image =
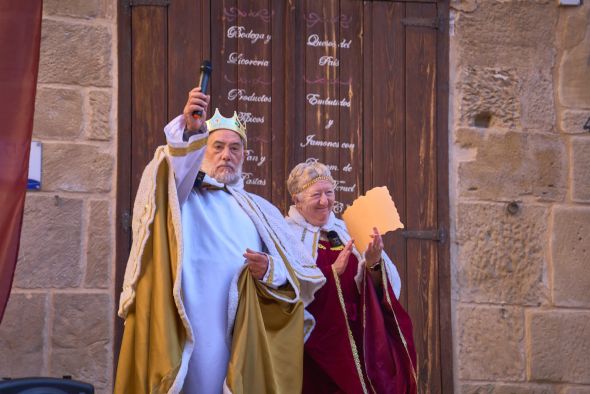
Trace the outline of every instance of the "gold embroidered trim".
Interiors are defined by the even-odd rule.
[[[202,183],[200,187],[203,189],[210,191],[217,191],[222,190],[227,192],[228,191],[226,187],[225,186],[221,187],[214,185],[213,185],[206,183]]]
[[[307,228],[304,228],[303,231],[301,238],[301,242],[303,243],[305,239],[307,232]]]
[[[266,282],[269,285],[273,283],[274,271],[274,263],[273,258],[271,255],[267,254],[267,256],[269,260],[269,275]]]
[[[411,367],[412,375],[417,387],[418,385],[417,374],[414,366],[411,359],[407,345],[406,339],[400,329],[399,324],[392,305],[391,299],[389,295],[388,288],[388,283],[385,267],[381,270],[382,274],[382,284],[384,293],[387,301],[395,320],[399,335],[402,340],[404,347],[409,363]]]
[[[207,142],[207,138],[203,138],[192,142],[186,147],[174,147],[168,144],[169,155],[177,157],[180,156],[185,156],[189,153],[200,149],[204,147]]]
[[[319,234],[319,230],[318,232],[314,234],[314,238],[312,248],[312,256],[315,260],[316,259],[317,253],[318,242]]]
[[[366,335],[366,300],[363,299],[362,302],[363,334],[363,340],[365,339]],[[365,272],[362,278],[362,288],[364,291],[365,298],[367,289],[366,287],[367,273]],[[367,379],[373,393],[377,393],[374,387],[368,374],[367,375]],[[365,364],[365,369],[366,367],[366,346],[363,347],[363,348]]]
[[[336,246],[328,248],[332,251],[340,251],[344,249],[344,246],[342,245],[338,246]],[[317,246],[317,248],[324,250],[327,250],[326,246],[320,243],[318,243]],[[314,249],[315,251],[315,248]]]
[[[353,357],[359,378],[363,389],[363,393],[368,394],[361,367],[357,348],[350,327],[344,301],[341,287],[338,275],[333,265],[332,270],[336,285],[337,289],[338,296],[342,310],[344,315],[348,333],[349,340]]]
[[[333,178],[330,176],[319,176],[305,184],[300,188],[298,190],[295,194],[296,194],[300,193],[316,183],[323,180],[329,181],[333,184],[335,183]]]

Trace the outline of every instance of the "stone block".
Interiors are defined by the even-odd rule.
[[[54,16],[61,16],[87,19],[104,18],[107,16],[108,5],[107,7],[108,0],[44,0],[43,9],[45,15]]]
[[[111,36],[111,32],[106,26],[93,26],[45,19],[42,25],[41,47],[38,83],[57,83],[88,86],[108,87],[112,86],[112,79],[111,70],[113,66]]]
[[[472,12],[476,10],[477,8],[477,0],[451,0],[450,3],[450,8],[457,11],[466,12]]]
[[[590,56],[590,48],[587,44],[590,40],[590,34],[588,34],[584,44],[566,52],[563,56],[559,70],[558,85],[558,90],[561,104],[565,106],[574,107],[590,107],[590,80],[588,76],[590,73],[590,66],[587,61]]]
[[[571,206],[567,207],[563,206],[554,208],[554,218],[552,244],[554,303],[561,306],[584,307],[590,307],[590,207]]]
[[[0,328],[0,373],[0,377],[8,377],[17,378],[29,376],[38,376],[42,374],[44,362],[44,337],[46,330],[45,324],[46,314],[46,294],[27,294],[13,293],[10,297]]]
[[[561,49],[566,50],[572,49],[582,43],[587,33],[590,20],[590,4],[583,2],[582,6],[578,7],[571,7],[563,10],[560,14],[560,18],[558,26],[558,45]]]
[[[87,263],[85,283],[86,287],[103,288],[108,288],[110,285],[110,273],[112,261],[112,242],[111,207],[109,201],[91,201],[88,227],[86,259]]]
[[[572,147],[572,199],[581,202],[590,202],[590,138],[586,137],[577,137],[571,139]]]
[[[564,144],[560,135],[530,134],[492,130],[458,129],[456,135],[456,142],[459,146],[477,149],[475,160],[459,163],[459,195],[465,197],[492,200],[517,200],[525,196],[532,196],[541,201],[563,201],[566,192],[567,166],[567,156]]]
[[[56,294],[54,298],[54,321],[52,341],[52,350],[50,358],[50,373],[55,376],[70,375],[74,378],[94,384],[98,392],[110,389],[110,365],[109,360],[112,356],[110,340],[113,322],[113,313],[114,307],[108,294]]]
[[[53,304],[54,312],[54,319],[52,341],[53,350],[60,349],[71,349],[84,348],[94,344],[107,345],[110,339],[110,334],[113,317],[113,307],[108,294],[58,294],[54,296]]]
[[[562,310],[554,310],[552,311],[532,311],[527,317],[527,333],[531,333],[529,340],[530,346],[529,353],[530,357],[529,372],[529,379],[536,381],[545,381],[590,384],[590,312],[586,311]]]
[[[555,128],[553,80],[550,68],[532,70],[511,68],[470,66],[463,69],[460,74],[460,79],[456,86],[460,98],[459,111],[460,126],[487,128],[506,128],[510,129],[521,128],[525,131],[534,132],[552,132]]]
[[[549,385],[539,385],[527,383],[519,384],[488,383],[487,383],[463,383],[460,392],[462,394],[556,394],[557,392],[555,388]]]
[[[18,288],[54,288],[77,287],[81,284],[82,271],[80,265],[81,251],[82,213],[83,205],[82,200],[43,195],[36,195],[29,193],[26,197],[22,231],[21,235],[19,255],[16,269],[14,286]]]
[[[458,48],[458,52],[454,56],[461,65],[468,65],[515,67],[520,69],[537,70],[541,64],[550,69],[554,63],[556,27],[560,11],[553,0],[530,0],[528,1],[477,1],[477,8],[469,12],[457,12],[455,23],[454,47]]]
[[[112,367],[109,361],[113,356],[108,347],[101,343],[97,343],[81,348],[58,348],[53,350],[50,357],[49,375],[54,376],[72,375],[72,379],[87,382],[93,384],[97,393],[111,393],[111,371]]]
[[[554,92],[553,71],[551,67],[536,68],[523,73],[522,82],[518,94],[518,98],[521,104],[521,125],[524,131],[531,132],[556,132],[556,125]]]
[[[590,130],[585,130],[584,127],[587,123],[590,127],[590,111],[578,110],[564,110],[562,114],[561,113],[560,130],[561,132],[569,134],[584,134],[589,132]]]
[[[507,204],[487,203],[462,203],[458,205],[457,232],[458,255],[457,284],[459,299],[464,302],[501,303],[529,305],[544,304],[548,302],[548,290],[545,276],[547,247],[548,208],[541,206],[521,204],[516,214],[507,213]]]
[[[114,160],[111,154],[103,152],[97,147],[92,145],[59,143],[44,143],[42,189],[48,191],[95,192],[110,192],[113,179]]]
[[[38,87],[36,95],[34,122],[34,137],[52,139],[74,139],[79,135],[82,128],[83,118],[83,101],[81,92],[76,89],[67,89],[43,87]]]
[[[587,60],[590,56],[590,47],[587,42],[590,42],[590,7],[586,4],[572,12],[564,13],[560,25],[560,45],[564,50],[558,70],[558,87],[559,97],[562,105],[570,107],[585,108],[590,107],[590,80],[588,76],[590,73],[590,65]]]
[[[471,380],[488,380],[521,381],[525,378],[524,336],[524,314],[522,308],[510,307],[496,307],[469,305],[460,305],[457,310],[458,372],[460,379]]]
[[[590,394],[590,386],[582,387],[577,387],[567,386],[559,393],[562,394]]]
[[[519,124],[520,108],[517,99],[518,79],[514,70],[507,69],[466,67],[462,73],[462,77],[457,89],[461,94],[460,115],[462,126],[489,128],[514,128]]]
[[[111,117],[112,101],[112,95],[110,91],[90,91],[89,96],[90,114],[87,135],[88,139],[95,140],[109,141],[112,137]]]

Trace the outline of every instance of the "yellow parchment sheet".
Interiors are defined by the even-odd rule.
[[[404,228],[394,202],[386,186],[372,188],[363,196],[358,197],[345,211],[342,216],[345,223],[358,251],[363,254],[371,240],[370,234],[373,234],[373,227],[377,227],[381,235],[400,228]]]

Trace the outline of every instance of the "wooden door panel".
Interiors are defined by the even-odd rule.
[[[212,20],[216,30],[212,35],[211,45],[214,71],[212,93],[215,98],[214,107],[218,107],[224,116],[231,116],[235,110],[242,120],[247,123],[248,135],[248,154],[242,170],[247,189],[271,200],[272,148],[273,136],[271,132],[272,119],[273,83],[277,78],[272,72],[272,61],[277,54],[273,53],[272,30],[272,10],[267,0],[250,1],[240,0],[216,2],[212,11]]]
[[[305,132],[307,118],[306,113],[306,107],[304,97],[306,93],[307,89],[304,78],[306,71],[305,63],[306,47],[305,43],[306,41],[305,33],[307,29],[307,24],[303,16],[307,8],[305,0],[297,0],[289,11],[289,23],[287,26],[286,48],[292,48],[293,57],[287,56],[289,60],[289,67],[293,72],[286,81],[292,83],[292,93],[287,95],[287,100],[292,100],[292,104],[288,107],[292,110],[289,117],[290,122],[293,126],[289,128],[288,140],[289,142],[287,148],[289,162],[287,166],[289,171],[298,163],[305,161],[305,150],[299,147]]]
[[[341,127],[340,120],[340,111],[345,112],[348,116],[351,110],[337,106],[322,105],[315,103],[325,99],[337,100],[340,95],[340,89],[347,81],[341,81],[339,67],[321,65],[321,59],[338,59],[339,52],[337,46],[312,46],[307,42],[327,41],[339,44],[341,38],[340,31],[340,25],[339,2],[334,2],[311,0],[306,0],[302,13],[305,28],[300,36],[305,43],[305,50],[303,58],[294,61],[303,61],[303,76],[305,89],[302,96],[295,98],[305,103],[304,109],[305,125],[303,130],[299,131],[300,138],[298,146],[302,148],[305,159],[318,160],[330,166],[338,167],[340,148],[312,145],[310,141],[341,142],[339,132]],[[343,193],[336,190],[336,201],[343,201]],[[333,171],[333,176],[337,181],[340,175],[337,171]]]
[[[224,0],[220,1],[211,1],[211,59],[213,67],[211,92],[212,102],[212,108],[218,107],[225,116],[231,116],[228,112],[235,110],[234,105],[227,97],[227,92],[234,87],[229,81],[237,81],[239,77],[238,72],[238,67],[227,68],[223,65],[228,54],[238,52],[237,42],[227,38],[227,32],[228,24],[237,25],[237,15],[236,13],[238,2],[237,0]]]
[[[371,55],[367,71],[371,75],[365,77],[365,83],[369,84],[370,94],[369,101],[365,103],[366,116],[370,121],[365,123],[365,136],[367,143],[365,151],[365,190],[376,186],[387,185],[395,201],[403,223],[407,223],[406,217],[405,120],[405,34],[401,21],[405,13],[405,5],[400,3],[373,2],[364,9],[370,16],[364,25],[368,34],[365,47]],[[401,304],[407,305],[406,241],[399,232],[385,236],[385,247],[397,266],[402,282]],[[384,31],[390,32],[384,35]]]
[[[203,2],[171,1],[168,7],[168,19],[167,34],[168,50],[167,54],[168,64],[168,111],[167,120],[170,120],[181,113],[186,103],[188,92],[198,84],[200,73],[200,66],[203,60],[209,58],[210,48],[210,17],[209,2]]]
[[[406,222],[408,230],[421,230],[438,229],[437,201],[436,108],[436,30],[424,27],[407,26],[406,32],[406,172],[408,179],[406,188],[407,198],[407,218]],[[407,276],[408,296],[408,311],[412,317],[415,328],[415,341],[418,354],[418,375],[420,392],[427,389],[440,392],[440,337],[439,333],[437,241],[409,239],[407,245],[407,259],[411,275]],[[406,18],[436,18],[436,5],[407,4],[406,9]]]
[[[144,167],[150,161],[157,146],[165,143],[165,139],[161,131],[163,125],[167,124],[168,114],[167,70],[168,60],[161,54],[167,52],[167,9],[163,7],[146,7],[136,7],[132,15],[131,28],[134,39],[132,47],[132,97],[133,101],[131,127],[131,193],[135,196]]]
[[[246,60],[254,62],[268,62],[268,66],[243,65],[230,65],[230,54],[226,54],[220,65],[220,69],[224,74],[226,69],[237,68],[237,80],[229,82],[229,86],[248,96],[256,95],[261,100],[271,101],[234,101],[233,104],[244,120],[251,118],[251,122],[247,123],[248,133],[248,156],[244,164],[243,175],[248,189],[267,199],[271,200],[271,166],[270,159],[272,155],[271,148],[274,144],[272,137],[271,127],[272,121],[271,116],[272,102],[282,98],[272,96],[272,86],[276,83],[280,83],[280,75],[272,75],[272,65],[275,55],[272,51],[272,43],[271,8],[268,0],[239,0],[237,6],[237,18],[235,22],[226,23],[225,27],[239,26],[246,32],[252,31],[264,37],[259,39],[237,39],[237,53]],[[225,33],[227,38],[229,32],[226,27]]]
[[[338,60],[339,60],[340,80],[350,85],[340,85],[339,99],[347,98],[351,103],[350,111],[340,111],[340,141],[349,141],[354,146],[353,150],[340,150],[339,167],[339,178],[348,186],[356,185],[357,193],[364,190],[363,155],[365,148],[363,136],[364,98],[363,94],[365,85],[362,63],[364,47],[364,17],[363,3],[352,0],[347,0],[340,3],[340,20],[344,23],[340,24],[340,38],[352,41],[349,49],[339,49]]]
[[[295,116],[293,108],[293,70],[290,66],[294,51],[285,48],[294,49],[294,45],[287,45],[290,28],[292,24],[290,13],[285,1],[271,1],[270,14],[276,16],[271,19],[272,44],[271,48],[272,58],[271,73],[273,80],[271,92],[273,98],[270,116],[270,134],[272,142],[270,146],[271,150],[268,164],[271,172],[271,199],[282,212],[286,212],[291,201],[286,187],[286,182],[290,169],[288,135],[292,132],[293,123],[287,120]]]

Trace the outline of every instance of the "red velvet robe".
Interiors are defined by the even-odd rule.
[[[344,273],[338,277],[331,268],[342,247],[332,249],[328,241],[320,241],[316,263],[327,279],[326,284],[316,293],[314,301],[308,306],[308,311],[316,318],[316,325],[305,345],[304,366],[303,393],[329,394],[334,393],[376,393],[413,394],[417,392],[416,375],[415,370],[416,358],[413,340],[411,320],[398,301],[383,272],[381,297],[367,273],[359,292],[354,278],[357,272],[359,262],[352,253]]]

